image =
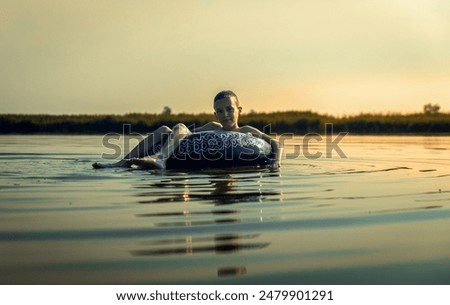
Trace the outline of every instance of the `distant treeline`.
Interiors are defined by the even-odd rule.
[[[428,114],[424,113],[410,114],[362,114],[350,116],[337,117],[306,111],[302,112],[294,111],[287,112],[255,113],[243,114],[240,118],[240,125],[251,125],[265,131],[267,133],[292,133],[296,134],[317,133],[323,133],[327,123],[332,123],[334,132],[349,132],[353,134],[443,134],[450,133],[450,113],[438,113]],[[131,132],[142,133],[147,133],[163,125],[172,126],[180,122],[190,126],[200,126],[215,119],[212,114],[157,114],[132,113],[121,115],[40,115],[0,114],[0,134],[32,134],[36,133],[55,134],[98,134]]]

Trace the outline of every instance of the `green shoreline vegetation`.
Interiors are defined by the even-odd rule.
[[[309,133],[323,133],[325,129],[325,124],[329,123],[333,124],[334,133],[347,132],[354,134],[450,134],[450,113],[379,114],[362,114],[338,117],[327,115],[323,115],[309,111],[286,111],[282,112],[262,113],[252,112],[241,115],[240,120],[241,125],[251,125],[265,131],[267,133],[291,133],[301,135]],[[137,113],[130,113],[122,115],[59,115],[37,114],[0,114],[0,134],[98,134],[131,132],[138,133],[148,133],[162,125],[172,126],[181,121],[188,126],[199,126],[215,119],[213,115],[204,113],[198,114],[173,114],[167,113],[159,114]]]

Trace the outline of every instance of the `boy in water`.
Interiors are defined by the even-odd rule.
[[[110,164],[94,163],[93,168],[119,167],[128,167],[133,164],[160,169],[164,169],[166,160],[168,159],[178,146],[180,140],[188,136],[192,132],[182,123],[175,125],[172,131],[168,126],[162,126],[149,135],[147,138],[142,141],[128,154],[121,160],[115,163]],[[239,127],[238,122],[242,107],[240,107],[236,94],[228,90],[218,92],[214,99],[214,114],[219,122],[210,122],[200,127],[195,128],[194,132],[219,130],[228,131],[233,131],[245,133],[251,133],[253,136],[261,138],[270,144],[276,160],[274,167],[279,167],[279,163],[281,158],[281,151],[278,142],[252,126],[247,126]],[[154,145],[159,143],[161,138],[166,134],[170,134],[169,140],[166,141],[159,152],[149,157],[145,158],[153,148]]]

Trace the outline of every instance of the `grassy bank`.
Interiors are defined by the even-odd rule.
[[[445,134],[450,133],[450,113],[443,113],[427,114],[423,113],[409,114],[363,114],[341,117],[337,117],[310,112],[288,111],[290,112],[256,113],[243,114],[240,119],[240,125],[252,125],[269,133],[268,124],[272,133],[287,133],[304,134],[312,132],[323,133],[326,123],[332,123],[334,127],[334,132],[349,132],[353,134]],[[199,126],[215,119],[212,114],[157,114],[131,113],[122,115],[36,115],[0,114],[0,134],[31,134],[35,133],[60,134],[103,134],[111,132],[122,133],[124,129],[129,132],[147,133],[162,125],[172,126],[179,122],[183,122],[188,126],[194,125]]]

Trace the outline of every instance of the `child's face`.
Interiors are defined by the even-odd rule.
[[[234,97],[225,97],[225,98],[215,101],[214,104],[215,116],[223,126],[224,130],[232,130],[238,128],[238,122],[239,114],[242,108],[237,106],[236,101]]]

